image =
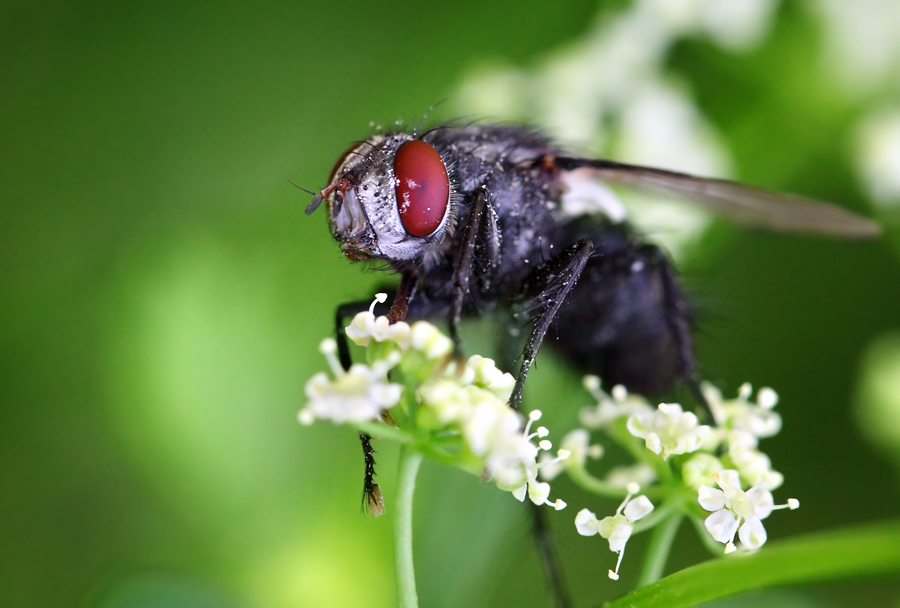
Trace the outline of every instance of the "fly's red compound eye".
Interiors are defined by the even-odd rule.
[[[449,179],[446,168],[440,155],[434,147],[420,139],[403,143],[396,152],[394,163],[397,202],[402,225],[409,234],[420,237],[432,234],[439,226],[447,210],[450,191]]]

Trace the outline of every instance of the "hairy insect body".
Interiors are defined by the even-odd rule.
[[[598,374],[609,384],[621,383],[638,392],[659,392],[669,387],[679,374],[690,374],[693,358],[687,320],[668,318],[684,307],[681,293],[671,280],[673,291],[667,294],[661,274],[673,274],[661,250],[640,242],[626,223],[615,223],[606,215],[573,216],[561,202],[568,189],[564,174],[549,162],[562,152],[541,136],[516,128],[499,127],[435,131],[433,142],[455,170],[461,204],[456,223],[458,231],[469,225],[474,198],[483,190],[493,217],[483,222],[492,229],[483,231],[475,250],[474,277],[465,298],[463,315],[477,315],[497,306],[517,312],[520,321],[531,320],[559,296],[560,285],[555,279],[566,250],[575,243],[588,240],[593,251],[550,327],[550,344],[582,371]],[[452,279],[455,257],[448,253],[420,271],[417,296],[409,302],[409,318],[446,318],[456,288]],[[679,345],[686,361],[678,363]]]
[[[554,344],[578,369],[600,375],[609,384],[625,384],[631,391],[658,392],[693,372],[693,354],[684,302],[667,259],[657,247],[640,242],[625,221],[611,194],[596,183],[584,168],[561,168],[555,161],[565,153],[539,133],[520,127],[477,126],[434,129],[418,139],[407,133],[377,135],[353,148],[336,167],[327,196],[333,232],[349,259],[381,259],[404,277],[392,312],[396,318],[448,319],[455,338],[458,319],[497,308],[515,313],[519,322],[534,321],[534,328],[527,340],[513,405],[517,406],[527,371],[548,330]],[[446,178],[446,200],[416,200],[418,186]],[[422,221],[418,216],[406,217],[420,203],[434,228],[429,234],[411,234],[406,226]],[[422,141],[439,154],[443,174],[428,157],[416,158],[408,143]],[[580,195],[581,207],[567,203],[566,195]],[[434,216],[435,205],[445,205],[442,216]],[[584,197],[605,199],[584,206]]]

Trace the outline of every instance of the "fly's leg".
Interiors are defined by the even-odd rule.
[[[532,332],[526,342],[522,356],[523,360],[516,379],[516,383],[509,405],[518,411],[521,407],[522,393],[526,377],[544,338],[558,311],[576,283],[594,249],[590,239],[582,239],[535,269],[524,285],[524,294],[532,296],[520,314],[537,314]],[[543,508],[530,502],[532,519],[533,537],[558,608],[568,608],[571,604],[555,551],[552,533]]]
[[[359,432],[359,436],[364,456],[365,470],[362,497],[362,511],[376,517],[384,514],[384,503],[382,494],[378,485],[375,481],[375,470],[376,462],[374,456],[375,451],[371,443],[372,437],[365,433]],[[337,309],[335,315],[335,335],[338,346],[338,352],[341,365],[346,372],[352,364],[345,328],[345,320],[358,313],[366,311],[371,304],[367,300],[340,305]],[[377,312],[380,305],[376,305]]]
[[[510,401],[510,407],[520,410],[525,380],[546,334],[564,301],[575,285],[594,249],[590,239],[582,239],[535,269],[524,284],[524,293],[532,298],[516,314],[535,317],[534,326],[522,353],[522,363],[516,378],[516,383]]]
[[[365,433],[359,433],[364,458],[365,468],[362,497],[362,511],[376,517],[385,513],[383,498],[379,486],[375,481],[375,470],[376,462],[374,456],[375,451],[371,443],[372,437]],[[340,363],[344,370],[349,370],[352,364],[345,328],[346,320],[358,313],[367,311],[372,301],[359,301],[345,304],[338,307],[335,313],[335,335]],[[393,297],[390,309],[384,304],[376,304],[374,310],[376,316],[387,314],[394,323],[405,318],[409,304],[415,294],[416,278],[411,274],[405,274]]]
[[[417,278],[415,274],[411,273],[404,273],[394,296],[390,310],[388,315],[391,323],[395,323],[399,321],[403,321],[406,317],[409,305],[415,295],[417,284]]]
[[[555,549],[553,534],[546,513],[546,508],[528,501],[532,522],[532,538],[537,549],[546,579],[550,586],[557,608],[570,608],[572,604],[568,594],[567,588]]]
[[[483,237],[488,265],[492,267],[496,265],[499,255],[499,230],[496,216],[490,203],[490,196],[485,185],[475,192],[475,199],[457,250],[453,274],[453,297],[451,301],[449,320],[449,329],[456,354],[460,355],[461,350],[458,329],[466,297],[470,294],[476,256],[476,247],[479,237]]]

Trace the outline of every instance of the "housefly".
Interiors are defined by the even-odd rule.
[[[450,334],[459,348],[458,327],[462,316],[477,315],[498,307],[534,321],[525,344],[510,405],[518,409],[526,376],[548,331],[556,338],[551,345],[581,370],[598,375],[607,386],[621,384],[633,392],[655,394],[679,382],[692,383],[696,366],[690,328],[690,312],[670,259],[661,248],[641,237],[627,220],[621,206],[599,182],[626,185],[691,200],[748,226],[856,238],[876,236],[878,225],[838,207],[794,195],[774,193],[723,180],[700,178],[676,172],[572,155],[540,133],[523,127],[490,125],[450,126],[423,131],[377,134],[352,146],[337,162],[326,186],[305,208],[308,215],[325,201],[332,233],[348,260],[383,262],[401,276],[389,313],[392,321],[423,318],[448,320]],[[341,318],[357,311],[362,304],[341,307],[337,325],[341,337]],[[583,198],[595,198],[594,213],[584,213]],[[343,363],[350,365],[345,340],[340,340]]]
[[[305,208],[308,215],[324,202],[333,236],[349,260],[381,262],[401,276],[388,313],[392,321],[427,318],[446,320],[459,353],[459,324],[462,317],[498,309],[533,323],[524,342],[510,406],[520,408],[525,380],[545,337],[555,337],[549,344],[581,371],[598,375],[607,386],[621,384],[631,391],[653,395],[679,383],[686,384],[704,405],[695,376],[696,364],[691,332],[692,315],[671,260],[660,247],[646,240],[629,224],[622,208],[602,182],[635,187],[696,202],[748,226],[851,238],[872,237],[879,232],[876,224],[840,208],[798,196],[772,193],[725,180],[700,178],[676,172],[573,155],[537,131],[517,126],[485,125],[445,125],[426,131],[380,133],[352,146],[337,162],[326,186]],[[361,435],[367,464],[363,503],[375,508],[380,503],[369,437]],[[343,329],[344,319],[368,306],[368,301],[340,306],[336,318],[340,358],[346,368],[351,364]],[[594,199],[593,213],[585,213],[584,198]]]

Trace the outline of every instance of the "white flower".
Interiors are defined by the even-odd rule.
[[[613,387],[611,397],[601,390],[599,378],[590,375],[583,378],[584,387],[598,400],[596,406],[583,408],[580,413],[580,421],[586,428],[595,429],[607,427],[619,419],[633,415],[651,414],[653,409],[642,396],[629,394],[623,385],[617,385]]]
[[[472,382],[478,386],[488,390],[504,402],[508,402],[515,384],[515,379],[511,374],[502,372],[497,368],[494,360],[477,355],[473,355],[466,361],[466,369],[471,370],[474,374]]]
[[[608,540],[610,550],[619,554],[615,570],[609,570],[608,575],[612,580],[618,580],[619,576],[618,572],[622,561],[626,544],[634,530],[634,523],[652,512],[654,507],[646,496],[640,495],[632,500],[632,496],[641,489],[635,482],[628,485],[628,494],[613,516],[608,516],[601,520],[597,520],[595,514],[587,509],[582,509],[576,516],[575,523],[578,533],[584,536],[591,536],[599,533],[604,538]]]
[[[774,436],[780,431],[782,424],[781,416],[772,410],[778,402],[778,395],[772,388],[764,387],[758,391],[755,404],[749,401],[752,394],[752,386],[748,383],[743,384],[739,389],[737,398],[724,402],[720,391],[708,383],[703,383],[702,390],[716,419],[717,425],[723,429],[741,431],[747,433],[757,438],[762,438]]]
[[[549,501],[550,485],[537,480],[538,470],[544,466],[555,466],[570,456],[570,451],[560,448],[556,458],[537,462],[540,452],[551,450],[552,444],[544,438],[550,433],[544,426],[531,433],[531,425],[541,417],[541,411],[532,411],[523,430],[522,417],[512,409],[491,390],[474,384],[460,386],[459,381],[443,378],[424,384],[418,392],[423,405],[433,412],[438,423],[442,426],[457,427],[468,450],[475,456],[484,459],[484,476],[505,491],[510,491],[520,502],[527,495],[536,505],[549,504],[559,510],[566,506],[562,500]],[[483,380],[493,378],[493,382],[488,382],[489,387],[501,378],[495,373],[485,373],[483,369],[463,379],[477,381],[480,373]],[[491,366],[477,360],[475,365]],[[535,437],[540,440],[536,446],[532,441]]]
[[[634,436],[645,440],[646,447],[655,453],[661,455],[663,459],[667,459],[670,455],[688,453],[695,451],[701,447],[705,438],[710,431],[710,427],[706,425],[699,425],[696,415],[690,412],[684,412],[679,404],[667,404],[663,403],[658,406],[658,411],[648,414],[639,414],[630,416],[627,423],[628,431]]]
[[[453,351],[453,341],[432,324],[425,321],[418,321],[412,324],[410,338],[412,348],[422,353],[427,359],[436,360],[440,358],[445,357]]]
[[[734,538],[736,531],[743,546],[749,549],[757,549],[767,541],[767,534],[761,521],[770,515],[773,510],[785,508],[794,509],[799,508],[799,501],[791,498],[787,504],[775,506],[771,492],[756,485],[746,492],[742,491],[739,473],[731,468],[715,473],[713,477],[720,489],[702,485],[698,488],[698,501],[703,508],[713,512],[705,521],[705,526],[714,539],[725,544],[725,553],[735,552]]]
[[[603,449],[599,444],[590,445],[590,433],[584,429],[575,429],[564,436],[560,444],[560,448],[570,453],[569,457],[563,461],[553,458],[546,454],[542,454],[540,473],[541,477],[546,480],[552,480],[568,467],[584,468],[588,457],[596,459],[602,457]]]
[[[713,429],[711,433],[716,433],[719,439],[715,442],[706,441],[708,447],[715,450],[723,440],[727,447],[727,455],[732,467],[736,469],[746,484],[751,485],[763,485],[769,490],[773,490],[779,487],[783,482],[783,476],[779,472],[772,469],[769,457],[757,449],[758,443],[757,436],[747,431],[739,430]],[[706,485],[712,485],[712,480],[703,481]]]
[[[559,510],[565,508],[566,503],[560,499],[549,501],[550,483],[537,481],[537,475],[539,467],[536,461],[537,452],[541,450],[547,451],[552,448],[551,442],[545,439],[540,440],[537,447],[530,443],[534,437],[546,437],[550,432],[544,427],[539,427],[535,433],[530,433],[532,423],[540,419],[542,413],[538,410],[534,410],[529,414],[528,421],[521,436],[528,445],[535,449],[533,453],[513,465],[524,470],[525,482],[518,487],[512,489],[513,496],[523,502],[527,491],[528,498],[536,505],[548,504]],[[559,450],[557,460],[565,460],[571,454],[566,450]],[[498,468],[495,464],[494,477]],[[503,487],[498,481],[498,486]]]
[[[783,475],[772,468],[770,458],[759,450],[744,444],[729,444],[728,455],[741,477],[749,485],[754,486],[758,485],[768,490],[775,490],[783,484]]]
[[[336,423],[351,423],[377,420],[384,409],[392,407],[399,402],[403,389],[402,385],[389,383],[386,377],[388,371],[397,361],[396,357],[375,362],[370,366],[363,364],[354,364],[346,373],[341,367],[335,355],[336,345],[333,339],[325,339],[320,346],[320,350],[326,357],[335,376],[334,381],[324,373],[317,373],[306,383],[305,390],[308,400],[306,407],[298,413],[300,423],[307,425],[318,419],[328,419]]]
[[[386,293],[378,293],[370,306],[369,311],[358,313],[345,329],[346,336],[358,346],[367,346],[373,338],[376,342],[393,341],[402,349],[410,347],[411,330],[410,326],[404,322],[391,323],[387,316],[375,317],[374,312],[375,304],[385,302],[387,297]]]

